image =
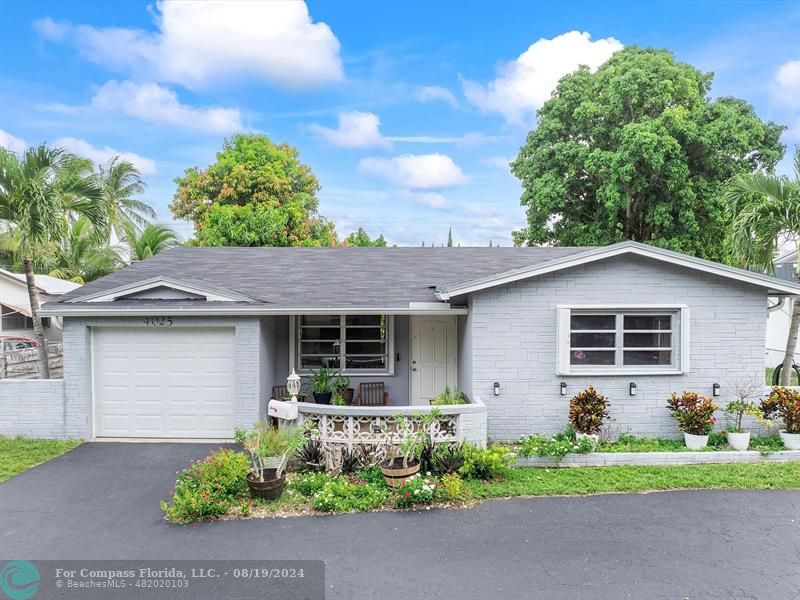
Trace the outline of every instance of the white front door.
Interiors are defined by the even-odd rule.
[[[457,385],[456,316],[412,316],[410,320],[411,336],[411,375],[410,379],[411,401],[412,405],[427,405],[448,386],[452,389]]]
[[[234,433],[234,328],[153,328],[138,327],[134,328],[94,328],[93,333],[93,354],[95,409],[95,435],[99,437],[232,438]]]

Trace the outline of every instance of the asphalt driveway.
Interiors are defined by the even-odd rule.
[[[800,600],[800,491],[702,491],[489,501],[471,510],[438,510],[220,522],[181,527],[163,522],[159,504],[173,486],[176,471],[216,447],[208,444],[149,444],[87,443],[60,457],[0,484],[0,559],[320,559],[325,561],[328,599],[406,598],[477,599],[533,598],[552,599],[751,599]]]

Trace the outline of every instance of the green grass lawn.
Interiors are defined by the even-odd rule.
[[[0,481],[3,481],[21,472],[58,456],[72,449],[80,444],[81,440],[50,440],[15,438],[0,437]]]
[[[635,492],[678,489],[800,489],[800,461],[780,463],[728,464],[665,466],[622,466],[587,468],[515,468],[505,480],[489,482],[465,481],[465,486],[475,500],[499,497],[558,495],[575,495],[620,492]]]

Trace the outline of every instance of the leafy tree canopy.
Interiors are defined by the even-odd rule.
[[[293,201],[274,208],[265,205],[247,204],[242,206],[232,205],[214,205],[209,210],[202,229],[197,232],[197,241],[200,245],[211,246],[329,246],[336,245],[337,241],[333,223],[321,217],[310,217],[302,202]]]
[[[237,134],[225,142],[214,163],[202,170],[197,167],[186,169],[184,176],[176,179],[178,187],[170,208],[177,218],[193,222],[198,233],[206,226],[212,208],[252,205],[258,208],[257,213],[263,213],[265,209],[275,209],[292,204],[292,212],[303,211],[309,219],[315,217],[318,209],[316,194],[320,188],[319,183],[309,167],[299,161],[297,149],[285,143],[276,145],[266,135]],[[237,211],[216,211],[217,220],[223,214],[233,215]],[[279,220],[285,213],[278,213],[275,219]]]
[[[362,227],[359,227],[357,231],[349,234],[345,239],[343,243],[345,246],[368,247],[387,247],[387,242],[382,234],[372,240]]]
[[[515,244],[604,245],[624,240],[636,240],[711,259],[723,260],[725,231],[732,217],[723,193],[724,182],[735,175],[761,170],[771,171],[785,151],[778,138],[785,127],[760,120],[748,102],[728,97],[711,100],[708,95],[713,75],[676,61],[669,51],[626,47],[593,73],[586,66],[563,78],[538,113],[538,126],[530,133],[511,169],[523,184],[522,205],[527,207],[528,228],[513,233]]]

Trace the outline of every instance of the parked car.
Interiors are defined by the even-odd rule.
[[[13,336],[0,336],[0,349],[5,352],[18,350],[37,347],[36,341],[29,338]]]

